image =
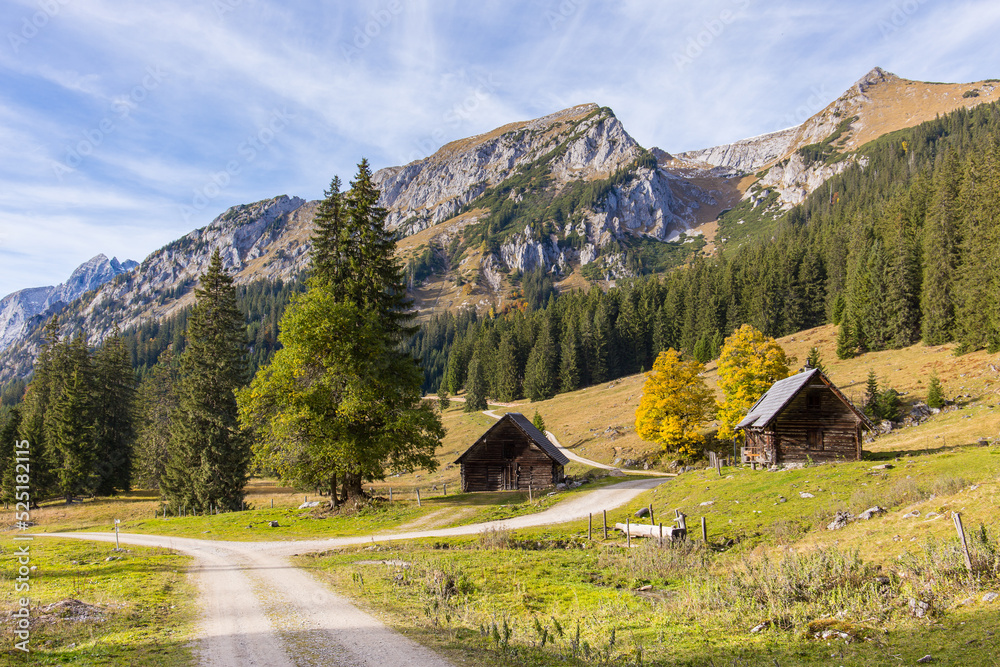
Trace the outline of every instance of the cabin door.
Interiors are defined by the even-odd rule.
[[[504,465],[502,477],[502,490],[518,490],[519,472],[519,464],[512,462]]]

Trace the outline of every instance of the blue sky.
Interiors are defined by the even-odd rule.
[[[425,157],[445,142],[589,101],[611,107],[640,144],[673,152],[710,146],[794,125],[816,112],[876,65],[909,79],[960,82],[1000,77],[1000,7],[997,3],[926,0],[795,2],[722,0],[694,3],[665,0],[602,2],[582,0],[461,2],[402,0],[279,3],[262,0],[209,0],[138,2],[115,0],[0,0],[0,281],[0,296],[21,288],[62,282],[74,267],[98,253],[140,260],[166,243],[208,222],[228,207],[281,194],[318,198],[335,173],[348,180],[363,155],[378,169]]]

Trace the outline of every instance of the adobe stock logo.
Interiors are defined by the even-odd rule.
[[[732,4],[736,10],[724,9],[716,17],[704,20],[697,33],[690,36],[682,49],[674,54],[673,59],[676,68],[681,71],[691,64],[705,52],[725,31],[727,27],[742,17],[744,11],[749,7],[751,0],[732,0]]]
[[[74,145],[65,147],[65,156],[61,162],[54,162],[52,166],[54,174],[61,182],[64,175],[71,173],[77,168],[103,144],[107,138],[117,130],[121,122],[128,118],[148,97],[150,93],[158,88],[167,76],[166,72],[158,66],[146,67],[146,72],[140,83],[131,88],[128,93],[120,96],[113,102],[111,112],[103,118],[94,126],[82,132],[82,138]]]
[[[274,108],[265,123],[261,124],[258,128],[236,147],[235,156],[226,163],[224,168],[211,174],[202,185],[194,190],[190,205],[179,205],[179,211],[186,224],[190,223],[195,213],[203,211],[230,186],[234,177],[242,173],[245,167],[255,161],[260,154],[286,129],[289,122],[297,116],[286,109],[279,110]]]

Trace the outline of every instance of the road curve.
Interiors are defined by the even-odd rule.
[[[279,667],[341,665],[349,667],[388,667],[392,665],[431,667],[452,665],[447,660],[396,632],[331,590],[309,573],[290,564],[288,556],[344,546],[395,540],[470,535],[497,528],[517,529],[573,521],[620,506],[667,480],[659,479],[630,480],[571,498],[539,513],[498,521],[423,531],[387,531],[357,537],[271,542],[233,542],[124,533],[117,535],[121,543],[173,549],[195,557],[194,573],[200,592],[201,626],[197,652],[200,664],[215,667]],[[115,533],[37,533],[42,536],[113,542]]]

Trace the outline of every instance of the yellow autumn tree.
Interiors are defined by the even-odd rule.
[[[701,375],[704,371],[704,365],[696,360],[682,361],[679,353],[672,348],[660,353],[653,365],[652,371],[647,374],[642,397],[636,412],[636,431],[643,439],[659,443],[666,452],[688,455],[697,454],[704,439],[699,429],[710,419],[713,407],[713,395]]]
[[[734,428],[750,409],[776,381],[786,378],[789,374],[789,361],[784,351],[773,338],[766,337],[751,325],[745,324],[725,340],[718,362],[718,384],[724,395],[724,400],[719,403],[716,416],[719,423],[718,439],[731,438],[734,434]]]

